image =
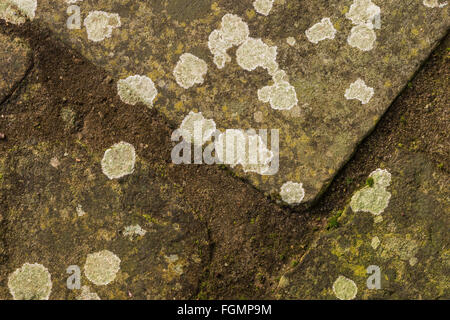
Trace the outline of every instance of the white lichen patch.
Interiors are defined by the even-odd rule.
[[[136,158],[135,148],[131,144],[124,142],[120,142],[115,144],[110,148],[106,150],[103,158],[101,162],[102,172],[110,179],[118,179],[127,175],[133,173],[135,164]]]
[[[294,46],[296,43],[296,39],[293,37],[288,37],[286,40],[286,42],[289,44],[287,45]]]
[[[27,19],[32,20],[35,18],[35,12],[37,8],[37,0],[2,0],[0,3],[0,19],[2,19],[9,23],[18,24],[18,25],[26,22]]]
[[[335,281],[333,284],[332,289],[337,298],[341,300],[353,300],[356,296],[358,290],[356,285],[354,281],[345,277],[345,276],[340,275]]]
[[[378,237],[376,236],[374,236],[371,241],[371,245],[374,250],[376,250],[378,247],[380,243],[380,241]]]
[[[132,240],[138,236],[144,236],[147,232],[146,230],[142,229],[143,228],[139,225],[138,224],[134,225],[126,226],[123,232],[123,236],[129,238],[127,239]]]
[[[323,18],[320,22],[315,24],[311,27],[305,32],[306,36],[310,42],[316,44],[321,41],[327,39],[334,39],[337,31],[331,22],[330,18]]]
[[[51,293],[52,285],[51,276],[47,268],[40,264],[35,263],[33,264],[25,263],[22,267],[15,270],[8,278],[8,287],[14,300],[48,300]]]
[[[82,217],[82,216],[86,215],[86,212],[83,210],[82,205],[78,204],[76,208],[76,212],[78,216],[78,217]]]
[[[164,257],[167,263],[168,263],[166,276],[168,279],[172,279],[176,276],[181,276],[183,273],[183,264],[178,255],[174,254],[170,254],[172,255],[166,256]]]
[[[366,186],[354,194],[351,200],[350,205],[353,211],[356,212],[360,211],[365,212],[369,212],[375,215],[380,215],[387,207],[390,201],[391,193],[385,189],[390,185],[391,175],[387,170],[378,169],[371,173],[369,177],[373,179],[373,186]]]
[[[80,295],[75,299],[80,300],[101,300],[97,293],[93,292],[90,291],[90,287],[88,286],[82,286]]]
[[[264,87],[258,90],[258,96],[259,100],[266,103],[269,102],[272,108],[276,110],[289,110],[296,106],[298,102],[297,95],[295,89],[289,82],[285,81],[279,81],[273,85]]]
[[[269,165],[274,156],[273,152],[268,149],[261,136],[254,132],[250,132],[238,129],[229,129],[220,134],[215,142],[215,149],[217,157],[221,163],[227,164],[233,167],[237,165],[242,165],[243,170],[246,172],[254,172],[263,175],[270,169]]]
[[[205,61],[189,53],[184,53],[180,58],[173,72],[173,74],[176,80],[177,84],[185,89],[188,89],[196,84],[202,84],[204,81],[204,77],[207,72],[207,65]]]
[[[211,52],[214,56],[214,62],[219,69],[222,69],[226,63],[231,61],[231,57],[227,54],[227,50],[233,47],[242,44],[249,36],[249,29],[247,24],[239,16],[232,14],[227,14],[222,17],[221,26],[220,28],[215,30],[209,35],[208,46]]]
[[[441,8],[445,7],[448,3],[447,2],[439,3],[439,1],[437,0],[423,0],[423,4],[428,7],[433,8]]]
[[[253,2],[253,6],[255,10],[255,11],[262,15],[266,16],[269,14],[273,7],[274,0],[256,0]]]
[[[201,112],[196,113],[196,112],[191,111],[183,120],[180,126],[181,135],[185,141],[192,143],[198,146],[200,146],[207,142],[212,136],[216,129],[216,125],[213,119],[205,119]]]
[[[280,195],[283,201],[289,204],[297,204],[301,203],[304,198],[305,195],[305,191],[302,183],[297,183],[290,181],[283,184],[280,191]]]
[[[364,24],[370,24],[374,21],[375,17],[379,16],[381,12],[380,7],[376,5],[370,0],[354,0],[353,4],[350,6],[350,10],[345,15],[347,19],[351,20],[353,24],[357,25]]]
[[[134,75],[118,81],[117,88],[118,94],[123,102],[132,105],[139,103],[143,103],[149,107],[153,106],[153,102],[157,95],[157,90],[153,81],[149,78],[145,76]]]
[[[276,62],[277,52],[277,46],[269,46],[260,39],[249,38],[242,44],[241,44],[236,53],[237,62],[244,70],[251,71],[255,70],[257,67],[261,67],[267,70],[271,75],[278,70],[278,63]]]
[[[362,104],[366,104],[370,101],[374,94],[374,89],[370,87],[368,87],[362,79],[358,78],[355,82],[351,84],[349,88],[345,91],[345,98],[349,100],[354,99],[360,100]]]
[[[358,25],[352,28],[349,36],[347,40],[348,44],[353,47],[357,48],[362,51],[369,51],[373,49],[376,39],[376,34],[373,28],[373,24],[361,24],[363,25]]]
[[[121,22],[120,17],[117,13],[109,13],[101,11],[91,11],[85,19],[84,22],[84,26],[86,27],[88,39],[95,42],[99,42],[111,37],[113,29],[117,28],[121,26]]]
[[[116,277],[117,272],[120,270],[120,258],[110,251],[104,250],[92,254],[88,254],[84,267],[84,271],[87,278],[93,283],[97,285],[106,285],[113,281]]]

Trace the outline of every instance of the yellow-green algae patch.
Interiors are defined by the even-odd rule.
[[[26,263],[21,267],[14,271],[8,278],[8,285],[10,292],[15,300],[48,300],[51,293],[52,285],[51,276],[47,268],[40,264],[36,263],[32,264]]]
[[[121,260],[115,254],[108,250],[104,250],[92,254],[88,254],[84,268],[85,275],[91,282],[97,285],[106,285],[113,281],[116,277],[117,272],[120,270],[120,264]]]

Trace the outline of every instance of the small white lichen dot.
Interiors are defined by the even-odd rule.
[[[188,89],[196,84],[202,84],[204,81],[204,77],[207,72],[207,65],[205,61],[189,53],[184,53],[180,58],[173,72],[173,74],[176,80],[177,84],[185,89]]]
[[[344,276],[340,275],[333,284],[332,288],[334,293],[338,299],[343,300],[353,300],[356,296],[358,290],[356,285],[354,281],[345,277]]]
[[[119,80],[117,84],[117,88],[118,94],[122,101],[133,106],[139,102],[145,104],[149,107],[153,107],[153,102],[157,95],[157,90],[153,81],[149,78],[145,76],[135,75],[127,78]]]
[[[367,86],[363,80],[359,78],[353,83],[350,86],[345,92],[345,98],[349,100],[354,99],[360,100],[362,104],[366,104],[370,101],[374,94],[374,89],[370,87]]]
[[[376,236],[374,236],[371,241],[371,245],[374,250],[376,250],[378,247],[380,243],[380,241],[378,237]]]
[[[87,278],[93,283],[97,285],[106,285],[113,281],[116,277],[117,272],[120,270],[120,258],[110,251],[104,250],[92,254],[88,254],[84,268],[84,272]]]
[[[301,203],[305,195],[305,191],[302,183],[297,183],[290,181],[285,183],[284,183],[280,191],[280,195],[283,201],[289,204],[297,204]]]
[[[88,39],[95,42],[99,42],[111,37],[113,29],[121,26],[121,22],[120,17],[117,13],[109,13],[101,11],[91,11],[87,16],[84,21],[84,26],[86,27],[87,35]]]
[[[256,0],[253,2],[253,6],[255,10],[255,11],[262,15],[267,16],[270,12],[271,11],[273,6],[274,0]]]
[[[294,37],[288,37],[286,40],[286,41],[290,46],[294,46],[296,43],[296,41]]]
[[[349,36],[347,40],[349,45],[358,49],[362,51],[369,51],[373,49],[376,39],[376,34],[371,24],[366,25],[358,25],[352,28]]]
[[[121,142],[114,145],[110,148],[106,150],[103,158],[101,162],[102,172],[110,179],[118,179],[127,175],[133,173],[136,159],[135,148],[130,144],[125,142]]]
[[[331,22],[330,18],[324,18],[320,21],[322,22],[317,23],[310,28],[305,32],[306,36],[310,42],[316,44],[320,41],[327,39],[334,39],[337,31]]]
[[[22,267],[15,270],[8,278],[8,287],[14,300],[48,300],[51,292],[52,286],[51,276],[47,268],[40,264],[34,263],[35,264],[25,263]]]
[[[132,225],[125,227],[123,234],[123,236],[129,238],[127,239],[132,240],[137,236],[144,236],[147,232],[146,230],[142,229],[143,228],[139,225],[137,223],[136,225]]]

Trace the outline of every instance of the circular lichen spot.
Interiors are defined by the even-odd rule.
[[[351,300],[355,298],[358,290],[356,285],[354,281],[345,277],[341,275],[336,279],[334,283],[332,288],[334,293],[338,299],[343,300]]]
[[[120,258],[110,251],[106,250],[97,252],[88,255],[85,263],[84,270],[86,277],[93,283],[97,285],[107,285],[115,279],[116,275],[120,268]]]
[[[25,263],[22,267],[15,270],[8,278],[8,285],[10,292],[15,300],[48,300],[51,292],[52,287],[51,276],[48,270],[43,265],[35,263],[33,264]]]
[[[289,204],[300,204],[303,199],[305,195],[305,191],[302,183],[295,183],[291,181],[284,183],[281,188],[280,195],[283,201]]]
[[[157,95],[157,90],[153,81],[149,78],[145,76],[136,75],[123,79],[119,80],[117,84],[117,90],[120,97],[122,101],[126,103],[131,105],[135,105],[140,102],[145,104],[149,107],[153,107],[153,102]]]
[[[103,173],[110,179],[117,179],[130,174],[134,172],[135,158],[136,160],[135,148],[130,144],[125,142],[121,142],[114,145],[106,151],[102,160],[101,163]]]

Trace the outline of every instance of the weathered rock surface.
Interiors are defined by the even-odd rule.
[[[301,1],[289,0],[276,2],[268,17],[257,14],[250,3],[228,0],[214,1],[197,1],[187,4],[177,1],[159,2],[112,1],[91,3],[87,2],[78,3],[81,13],[81,29],[67,29],[66,22],[69,17],[66,3],[41,0],[35,15],[38,21],[47,25],[65,41],[81,52],[90,60],[112,72],[120,79],[136,74],[146,75],[159,85],[154,107],[168,117],[174,127],[178,127],[185,116],[191,111],[200,111],[206,118],[213,119],[220,130],[235,128],[280,129],[280,165],[278,174],[267,176],[243,172],[239,165],[235,169],[239,176],[244,176],[262,191],[277,194],[284,183],[290,181],[303,184],[305,195],[303,201],[309,203],[317,198],[354,151],[356,146],[369,132],[449,27],[448,6],[431,8],[420,1],[363,1],[380,7],[381,17],[361,14],[350,8],[354,1]],[[260,67],[251,72],[243,70],[236,62],[234,49],[227,50],[231,59],[223,69],[218,69],[208,48],[208,38],[212,31],[220,27],[222,17],[230,13],[240,16],[249,28],[249,36],[262,39],[266,44],[278,47],[276,60],[280,69],[285,71],[290,84],[294,86],[299,104],[290,110],[276,110],[258,99],[258,90],[273,83],[268,73]],[[208,70],[204,80],[186,89],[177,84],[173,71],[183,53],[192,53],[206,62]],[[95,25],[82,19],[97,10],[119,15],[120,19],[102,20],[103,26],[95,31]],[[357,79],[361,79],[372,93],[365,94],[360,102],[354,92],[347,95],[351,100],[346,99],[346,91]],[[304,32],[324,18],[329,17],[331,22],[323,34],[315,34],[311,43]],[[103,33],[104,40],[98,41],[99,34],[89,40],[86,28],[92,33]],[[295,46],[289,46],[286,41],[289,36],[297,40]],[[360,25],[369,21],[370,27]],[[352,32],[352,40],[347,41]]]
[[[358,292],[355,299],[428,299],[449,298],[450,290],[448,278],[450,263],[449,243],[448,231],[450,227],[449,210],[450,191],[448,187],[449,176],[422,155],[398,151],[391,163],[386,163],[386,167],[392,175],[392,183],[387,189],[392,195],[388,208],[378,217],[366,212],[353,212],[350,207],[346,208],[339,220],[339,228],[324,232],[312,246],[310,250],[295,268],[283,275],[278,291],[281,298],[296,299],[336,299],[336,295],[332,288],[335,281],[341,275],[355,282]],[[366,282],[373,270],[368,274],[366,270],[369,266],[378,266],[380,269],[381,289],[368,289]]]
[[[0,103],[4,101],[4,100],[24,77],[31,64],[30,48],[20,39],[0,34]]]

